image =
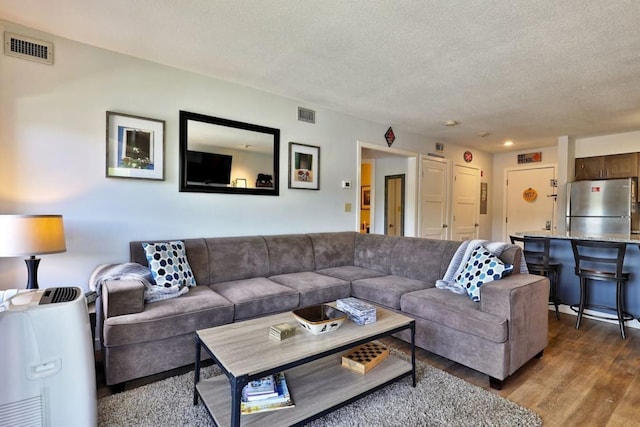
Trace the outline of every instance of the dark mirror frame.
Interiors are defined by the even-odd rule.
[[[266,195],[279,196],[279,162],[280,130],[273,128],[206,115],[184,111],[180,111],[179,130],[179,154],[180,192],[228,193],[233,194]],[[195,184],[187,182],[187,156],[189,136],[188,133],[188,125],[189,121],[197,121],[211,124],[213,126],[222,126],[267,134],[273,136],[273,188],[245,188],[222,186],[215,186]]]

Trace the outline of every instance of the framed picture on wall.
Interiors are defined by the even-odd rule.
[[[106,116],[106,177],[132,178],[158,180],[164,180],[164,131],[165,121],[107,111]]]
[[[369,210],[370,208],[371,194],[371,189],[370,185],[364,185],[362,186],[361,187],[361,209],[365,210]]]
[[[319,178],[320,174],[319,167],[319,159],[320,147],[291,142],[289,144],[289,172],[288,187],[294,189],[298,189],[319,190]]]

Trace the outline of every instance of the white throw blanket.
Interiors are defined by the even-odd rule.
[[[490,242],[486,240],[466,240],[459,246],[451,260],[443,279],[436,280],[436,287],[440,289],[446,289],[458,294],[466,294],[466,288],[462,285],[456,282],[455,278],[462,272],[473,251],[481,245],[498,258],[506,248],[513,245],[502,242]],[[527,266],[522,252],[520,266],[520,273],[528,273]]]
[[[90,289],[95,291],[101,296],[101,288],[105,281],[110,280],[136,280],[141,282],[145,287],[144,296],[145,302],[149,303],[172,298],[188,293],[189,290],[187,286],[180,286],[164,287],[155,285],[149,268],[136,263],[124,263],[122,264],[103,264],[98,266],[93,272],[89,281],[89,285]]]

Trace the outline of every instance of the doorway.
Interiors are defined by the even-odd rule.
[[[385,235],[396,236],[404,236],[404,222],[405,188],[405,174],[385,176]]]
[[[508,241],[510,235],[517,232],[528,231],[555,230],[556,224],[555,214],[557,193],[556,182],[556,166],[552,165],[506,170],[505,191],[505,215],[504,240]]]
[[[385,176],[401,175],[405,176],[404,202],[402,230],[405,236],[417,236],[418,230],[418,208],[417,204],[418,194],[418,162],[419,154],[388,147],[358,141],[357,161],[358,171],[358,181],[356,186],[359,190],[356,199],[358,200],[355,221],[355,230],[362,230],[364,217],[369,216],[368,225],[372,234],[385,234],[386,228],[386,203],[384,195],[385,181]],[[370,163],[370,186],[364,189],[363,169],[367,168],[365,163]],[[360,196],[369,189],[370,210],[362,209],[364,197]]]

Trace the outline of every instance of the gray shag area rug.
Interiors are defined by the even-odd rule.
[[[433,367],[417,362],[417,386],[413,388],[408,377],[310,423],[309,427],[332,426],[474,426],[541,426],[543,421],[537,414],[506,399]],[[198,406],[193,406],[193,373],[191,372],[100,399],[98,403],[98,427],[138,426],[214,426],[213,422],[201,401]],[[208,366],[202,370],[201,378],[207,378],[221,373],[217,366]],[[407,360],[407,355],[392,348],[393,353]]]

